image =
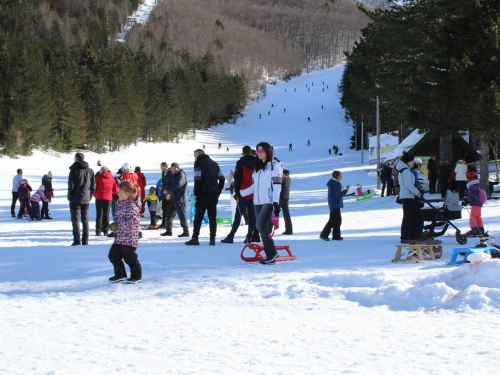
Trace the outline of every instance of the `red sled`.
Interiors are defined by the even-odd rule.
[[[250,244],[246,244],[242,250],[240,257],[243,261],[248,262],[258,262],[262,261],[266,259],[265,253],[261,255],[264,249],[264,247],[256,243],[252,243]],[[288,255],[279,255],[276,261],[285,261],[294,260],[298,258],[293,255],[288,245],[284,246],[276,246],[277,251],[281,250],[285,250]],[[256,256],[250,257],[245,257],[244,253],[247,248],[253,250]]]

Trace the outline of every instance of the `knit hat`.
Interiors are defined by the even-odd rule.
[[[149,193],[155,193],[156,192],[156,188],[153,186],[152,185],[149,189]]]
[[[125,171],[127,171],[131,169],[130,167],[130,163],[128,162],[127,162],[123,164],[122,167]]]
[[[47,177],[52,178],[53,177],[51,172],[50,170],[47,174]]]
[[[142,169],[138,166],[135,167],[135,172],[140,172],[141,170]]]
[[[175,167],[179,169],[179,164],[177,162],[173,162],[171,165],[171,167]]]
[[[401,161],[402,161],[407,164],[411,161],[415,160],[414,159],[414,156],[408,153],[406,153],[401,157]]]
[[[468,172],[466,175],[468,183],[469,182],[475,180],[479,179],[478,178],[478,176],[476,172]]]

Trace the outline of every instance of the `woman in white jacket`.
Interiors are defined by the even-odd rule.
[[[467,191],[467,176],[466,178],[467,170],[467,162],[461,159],[456,162],[455,171],[456,176],[455,179],[457,181],[459,194],[459,198],[461,199],[465,196],[465,191]]]
[[[252,176],[252,185],[245,189],[239,191],[242,196],[253,194],[253,198],[256,217],[256,227],[260,234],[266,255],[266,260],[259,263],[263,264],[273,264],[278,256],[273,239],[269,235],[269,224],[273,213],[278,218],[280,210],[279,205],[283,170],[281,164],[273,159],[273,148],[266,142],[260,142],[256,147],[256,154],[257,156]]]

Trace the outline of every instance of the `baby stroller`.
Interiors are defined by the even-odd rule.
[[[461,232],[452,222],[452,220],[461,219],[461,214],[462,206],[459,201],[459,194],[449,189],[446,194],[443,207],[434,207],[429,201],[422,199],[431,209],[420,209],[420,217],[422,221],[430,221],[431,223],[423,226],[423,232],[422,236],[424,240],[430,237],[438,237],[444,235],[450,225],[456,230],[455,234],[456,240],[461,246],[467,243],[467,238]],[[443,227],[442,231],[437,232],[435,230],[436,227]]]

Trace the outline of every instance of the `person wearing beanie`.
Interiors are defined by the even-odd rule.
[[[42,199],[44,201],[48,201],[49,200],[45,197],[44,192],[45,187],[41,184],[38,189],[30,198],[30,203],[31,207],[30,214],[30,219],[31,221],[36,220],[38,221],[43,219],[40,216],[40,207],[39,203]]]
[[[399,194],[399,199],[402,203],[403,207],[403,217],[401,225],[401,243],[408,243],[412,240],[419,240],[422,234],[421,229],[422,224],[420,218],[420,214],[416,199],[416,197],[421,198],[421,194],[415,186],[415,178],[411,170],[415,163],[413,155],[405,153],[397,163],[396,168],[398,171],[398,178],[400,187]]]
[[[172,236],[173,219],[177,213],[183,232],[178,237],[190,237],[186,211],[186,203],[188,200],[189,195],[188,190],[188,181],[185,172],[179,168],[179,163],[173,162],[171,166],[163,187],[165,196],[170,203],[167,209],[165,225],[166,227],[166,231],[160,235],[165,236]]]
[[[149,213],[150,213],[150,224],[149,229],[158,229],[159,225],[157,223],[157,215],[159,200],[158,196],[156,194],[156,187],[152,185],[149,189],[149,192],[142,201],[144,207],[144,204],[147,204]]]
[[[109,214],[111,207],[113,196],[118,193],[118,186],[113,176],[106,166],[101,167],[99,175],[95,176],[96,186],[94,196],[96,200],[95,204],[96,210],[96,227],[95,225],[96,236],[101,236],[101,234],[107,235],[110,227],[109,218]]]
[[[481,190],[479,183],[478,176],[476,172],[471,171],[466,174],[467,184],[468,198],[464,200],[464,205],[471,204],[470,218],[469,220],[470,230],[464,235],[469,236],[479,236],[477,235],[487,236],[487,233],[485,231],[484,226],[481,215],[481,211],[484,201],[482,201],[481,196],[482,194],[484,199],[486,194],[482,188]]]
[[[42,184],[44,187],[44,194],[48,201],[42,200],[41,218],[43,219],[52,220],[52,217],[49,216],[49,210],[48,206],[51,201],[51,198],[54,197],[54,191],[52,187],[52,174],[50,171],[45,175],[43,176],[42,180]]]

